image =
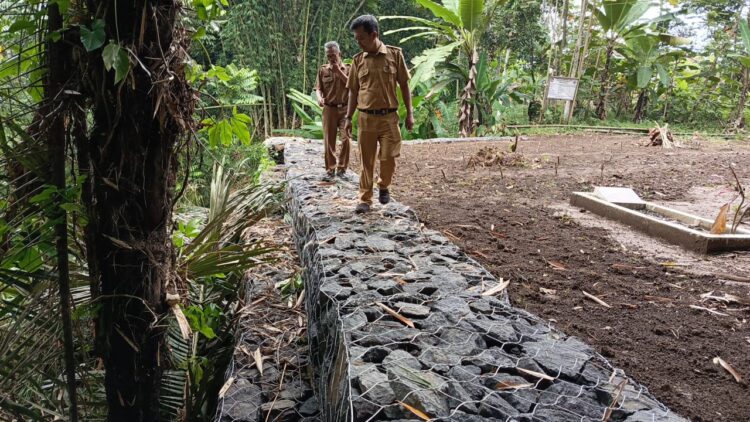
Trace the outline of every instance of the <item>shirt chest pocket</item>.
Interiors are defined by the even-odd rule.
[[[368,68],[360,68],[357,73],[357,77],[359,81],[360,88],[366,88],[370,86],[370,73]]]
[[[397,72],[395,62],[391,62],[389,61],[384,64],[383,69],[383,73],[390,78],[395,78]]]
[[[329,74],[324,74],[322,75],[322,79],[323,83],[327,85],[331,83],[332,83],[334,78],[332,74],[328,73]]]

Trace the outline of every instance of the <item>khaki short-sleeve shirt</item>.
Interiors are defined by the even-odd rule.
[[[348,104],[348,90],[346,86],[347,79],[340,76],[333,68],[331,64],[325,64],[319,69],[317,77],[317,87],[323,95],[324,100],[326,104],[333,105]],[[345,75],[349,75],[350,65],[340,65]]]
[[[361,52],[354,57],[350,71],[347,86],[357,96],[358,108],[371,110],[386,109],[397,109],[399,106],[396,88],[397,83],[402,86],[406,86],[410,77],[401,49],[382,43],[376,53]]]

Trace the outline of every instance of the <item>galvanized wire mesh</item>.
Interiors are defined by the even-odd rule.
[[[484,420],[569,421],[602,420],[621,421],[682,420],[656,401],[645,388],[627,378],[585,344],[558,331],[539,318],[510,306],[502,291],[486,294],[501,283],[439,233],[423,229],[411,210],[398,204],[390,204],[364,217],[353,216],[357,180],[320,183],[323,174],[320,144],[298,140],[288,142],[284,156],[289,164],[290,207],[297,245],[305,272],[312,367],[316,370],[316,384],[324,421],[412,420],[429,418],[439,420]]]
[[[301,421],[316,415],[318,407],[309,379],[311,373],[307,351],[306,332],[307,324],[301,297],[305,293],[300,291],[290,291],[288,296],[282,295],[281,286],[294,282],[298,274],[297,259],[293,251],[290,229],[283,221],[281,215],[272,215],[253,227],[245,234],[249,238],[267,239],[273,243],[277,259],[253,269],[247,274],[244,305],[239,313],[237,342],[225,378],[225,386],[219,399],[215,420],[225,422],[254,421]]]

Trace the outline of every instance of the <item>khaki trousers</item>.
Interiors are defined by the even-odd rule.
[[[348,132],[345,128],[347,107],[332,107],[325,105],[323,111],[323,124],[325,155],[325,166],[327,171],[330,172],[337,170],[346,170],[349,164],[350,148],[350,140]],[[336,154],[336,145],[337,131],[339,134],[342,146],[337,158]]]
[[[361,166],[359,196],[360,203],[372,204],[374,167],[376,160],[380,162],[380,177],[377,183],[380,189],[386,189],[390,186],[396,166],[395,158],[400,156],[401,144],[401,136],[398,113],[394,112],[384,115],[373,115],[359,112],[358,140],[361,157]]]

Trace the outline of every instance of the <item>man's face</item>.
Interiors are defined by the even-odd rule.
[[[340,60],[340,52],[337,50],[332,48],[328,48],[326,52],[327,60],[328,58],[328,63],[332,65],[336,65],[339,64]]]
[[[360,48],[364,51],[373,51],[376,49],[378,34],[377,32],[369,33],[366,32],[363,27],[359,27],[354,30],[354,36]]]

